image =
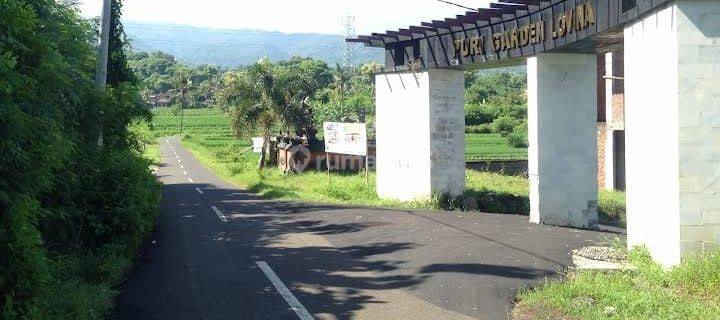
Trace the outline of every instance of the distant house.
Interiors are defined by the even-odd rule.
[[[170,95],[166,93],[162,93],[164,94],[152,94],[146,97],[146,99],[145,99],[150,106],[152,108],[167,107],[170,105],[171,99]]]

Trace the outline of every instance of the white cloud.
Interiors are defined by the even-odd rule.
[[[148,22],[182,24],[204,27],[236,29],[247,28],[291,33],[304,32],[327,33],[338,34],[342,32],[342,17],[349,12],[356,16],[356,26],[360,34],[403,28],[409,25],[418,25],[423,21],[437,20],[463,13],[467,10],[432,0],[261,0],[256,1],[238,0],[123,0],[123,11],[125,20]],[[85,16],[98,16],[102,0],[81,0],[81,8]],[[487,6],[487,0],[456,0],[460,4],[468,6]]]

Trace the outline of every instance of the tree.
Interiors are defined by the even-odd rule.
[[[133,83],[137,82],[137,78],[131,69],[128,63],[127,52],[128,43],[121,20],[122,4],[122,0],[112,0],[110,27],[109,51],[107,84],[111,86],[116,86],[123,82],[129,82]]]
[[[172,82],[173,86],[172,93],[175,100],[179,100],[180,104],[181,121],[180,126],[181,126],[180,130],[181,134],[183,132],[184,110],[187,105],[187,96],[189,91],[193,85],[192,79],[192,75],[188,69],[180,67],[176,70]]]
[[[142,241],[142,235],[151,228],[158,186],[148,167],[149,163],[140,157],[137,141],[127,127],[130,122],[147,115],[139,104],[137,91],[125,66],[125,45],[121,35],[119,1],[115,0],[111,20],[116,21],[110,34],[107,90],[101,92],[93,86],[97,33],[90,21],[81,17],[74,1],[38,0],[1,0],[0,5],[0,138],[0,302],[0,319],[85,319],[98,317],[108,311],[93,301],[105,301],[105,294],[96,295],[88,292],[109,292],[113,277],[117,277],[114,264],[128,257]],[[105,142],[103,149],[95,149],[97,114],[88,110],[97,107],[102,110]],[[88,258],[108,252],[101,265]],[[68,265],[82,265],[82,270],[72,270]],[[116,255],[110,250],[122,250],[123,254]]]
[[[348,93],[350,89],[350,82],[353,76],[353,70],[350,68],[343,67],[339,64],[335,64],[337,65],[333,71],[333,80],[332,84],[334,100],[337,101],[343,101]]]
[[[238,138],[245,137],[259,133],[263,139],[263,146],[258,165],[259,170],[264,168],[266,159],[266,151],[270,135],[275,130],[290,132],[294,130],[298,133],[311,134],[312,126],[312,113],[307,102],[317,88],[308,85],[302,73],[297,70],[286,65],[275,65],[266,59],[262,60],[233,75],[225,75],[226,87],[222,95],[227,103],[232,104],[232,127],[235,134]]]

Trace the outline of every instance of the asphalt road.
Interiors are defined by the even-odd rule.
[[[207,170],[174,138],[161,140],[161,153],[164,164],[159,170],[159,177],[165,183],[159,228],[143,251],[140,263],[123,287],[112,319],[374,319],[507,319],[516,290],[554,276],[570,263],[569,250],[600,240],[604,233],[529,224],[525,216],[447,213],[339,207],[330,205],[264,200],[223,181]]]

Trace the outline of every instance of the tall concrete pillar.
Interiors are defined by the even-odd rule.
[[[402,200],[427,199],[437,192],[461,196],[465,189],[464,78],[464,71],[431,69],[423,72],[388,73],[376,75],[376,82],[377,191],[380,198]]]
[[[625,53],[626,141],[628,241],[629,247],[645,245],[657,261],[667,266],[677,265],[685,254],[716,248],[720,240],[720,1],[679,0],[631,25],[624,30]]]
[[[528,84],[529,166],[531,217],[531,222],[552,225],[582,228],[596,228],[598,223],[597,210],[597,134],[596,130],[597,110],[597,56],[588,54],[574,54],[548,53],[529,58],[527,66]]]

